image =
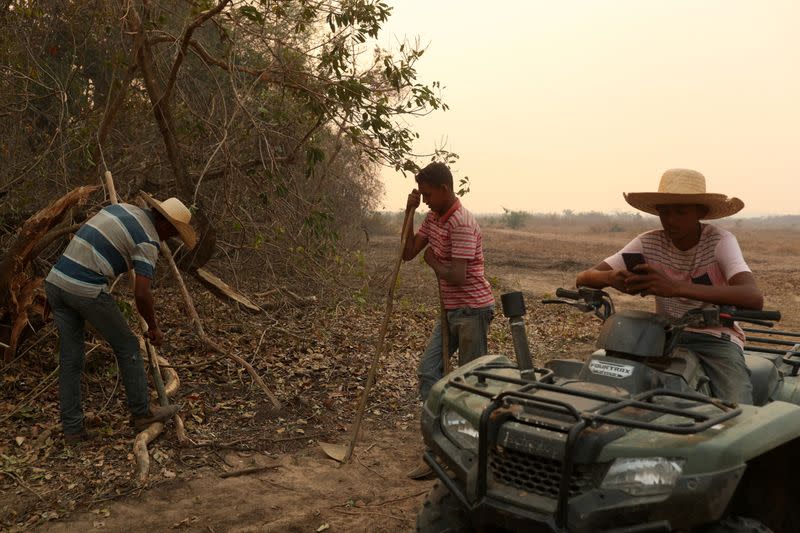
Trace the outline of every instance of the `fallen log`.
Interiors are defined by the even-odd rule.
[[[254,314],[262,312],[262,309],[248,298],[228,285],[227,283],[212,273],[202,268],[198,268],[192,272],[193,276],[204,286],[215,295],[220,298],[237,304],[246,310]]]
[[[36,295],[36,291],[41,288],[43,282],[43,278],[37,277],[30,279],[25,277],[23,273],[13,279],[11,285],[11,299],[10,314],[12,318],[12,326],[8,345],[5,351],[4,362],[8,362],[13,358],[17,348],[18,342],[25,328],[30,322],[30,314],[34,307],[34,302]]]
[[[10,337],[3,343],[9,347],[4,349],[4,361],[8,362],[14,357],[20,336],[29,322],[29,313],[36,304],[36,295],[41,284],[41,278],[32,278],[25,272],[27,267],[43,249],[40,245],[41,241],[52,242],[50,232],[60,224],[74,206],[85,204],[93,193],[98,190],[99,186],[85,186],[74,189],[39,211],[25,221],[8,249],[0,260],[0,320],[12,325]]]

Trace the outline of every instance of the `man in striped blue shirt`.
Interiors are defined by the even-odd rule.
[[[116,356],[131,415],[131,425],[140,430],[157,421],[165,421],[173,417],[178,410],[178,406],[150,407],[147,380],[138,342],[116,303],[109,293],[109,280],[132,269],[135,276],[134,299],[139,312],[148,325],[148,336],[153,344],[159,346],[164,340],[156,320],[151,285],[161,240],[178,235],[190,249],[196,244],[196,235],[190,224],[191,213],[179,199],[171,198],[161,203],[143,194],[150,208],[144,209],[128,204],[116,204],[103,208],[80,228],[45,280],[45,290],[60,337],[59,399],[62,425],[66,440],[72,442],[87,440],[91,436],[84,427],[84,418],[81,402],[81,377],[85,358],[84,345],[85,321],[90,322],[111,346]]]

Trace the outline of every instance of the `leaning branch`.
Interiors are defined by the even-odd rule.
[[[277,84],[321,97],[321,95],[315,93],[305,86],[290,80],[286,78],[285,72],[278,72],[267,69],[256,69],[240,65],[230,65],[226,62],[213,56],[197,41],[191,39],[190,46],[205,62],[215,65],[224,70],[229,71],[233,70],[248,74],[259,79],[259,81]]]
[[[186,51],[189,45],[193,32],[213,16],[221,12],[230,0],[222,0],[213,8],[203,12],[191,23],[184,30],[175,60],[172,65],[167,83],[161,96],[161,100],[168,100],[176,82],[178,72],[184,59]]]
[[[191,320],[195,326],[197,333],[201,340],[207,347],[215,352],[226,356],[245,368],[252,378],[265,394],[276,410],[282,407],[279,401],[253,367],[246,360],[235,354],[227,352],[210,338],[205,331],[201,322],[198,314],[193,304],[191,296],[188,291],[167,244],[162,242],[161,247],[161,251],[168,263],[182,294],[187,311]]]
[[[33,253],[36,249],[37,242],[60,222],[69,209],[74,205],[83,205],[99,187],[95,186],[84,186],[71,191],[35,214],[27,220],[19,231],[17,237],[0,260],[0,302],[5,295],[12,277],[21,271],[22,267],[30,262],[34,257]]]

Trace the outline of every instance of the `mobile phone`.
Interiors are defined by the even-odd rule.
[[[645,256],[641,253],[622,253],[622,255],[626,268],[630,272],[634,272],[634,268],[639,265],[646,263]]]

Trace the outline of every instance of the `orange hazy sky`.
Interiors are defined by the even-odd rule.
[[[501,212],[503,208],[540,212],[571,210],[629,211],[621,192],[655,190],[662,171],[675,167],[693,168],[706,174],[709,191],[741,197],[747,205],[741,215],[800,214],[800,1],[672,0],[521,0],[517,1],[389,0],[395,10],[379,42],[396,47],[399,40],[419,38],[428,48],[417,67],[420,81],[441,81],[450,110],[410,121],[421,136],[415,150],[426,154],[442,144],[461,155],[454,174],[471,178],[471,191],[463,201],[475,213]],[[403,207],[414,178],[386,169],[382,173],[386,190],[383,207],[392,211]]]

